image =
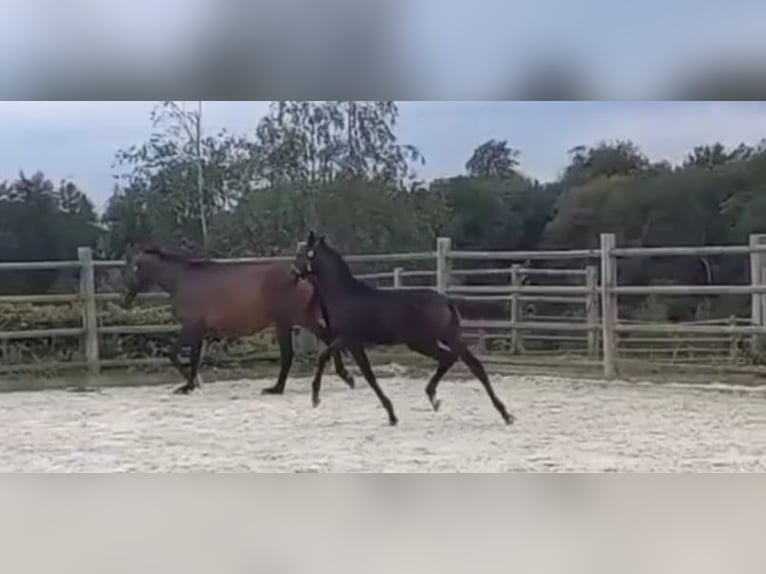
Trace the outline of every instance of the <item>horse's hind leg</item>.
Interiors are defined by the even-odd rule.
[[[513,423],[514,417],[507,410],[505,406],[496,395],[483,366],[480,361],[476,358],[464,342],[459,340],[450,345],[450,346],[460,357],[472,373],[483,385],[493,405],[507,424]]]
[[[294,355],[292,336],[292,326],[288,324],[278,324],[276,328],[277,334],[277,339],[280,351],[280,371],[276,382],[274,386],[262,389],[262,394],[282,394],[284,391],[286,380],[293,361]]]
[[[177,369],[184,379],[188,379],[188,371],[186,367],[181,363],[179,358],[182,348],[182,341],[180,336],[171,346],[168,352],[168,357],[172,365]]]
[[[351,389],[355,388],[355,380],[346,369],[344,364],[342,360],[341,349],[336,349],[333,353],[333,359],[336,373],[347,385]]]
[[[441,401],[436,398],[436,394],[437,388],[441,380],[446,373],[454,364],[457,360],[456,356],[450,352],[443,351],[437,360],[439,361],[436,372],[434,374],[427,384],[425,391],[434,411],[438,411]]]
[[[389,422],[392,426],[396,425],[398,421],[393,409],[393,406],[390,400],[384,393],[377,382],[364,349],[361,345],[353,345],[349,350],[357,363],[363,375],[385,409],[387,411]]]
[[[452,367],[457,360],[457,355],[435,342],[434,344],[407,344],[410,349],[421,354],[434,358],[438,363],[436,371],[429,381],[425,389],[426,394],[434,411],[438,411],[441,402],[436,397],[436,391],[439,383],[448,370]]]

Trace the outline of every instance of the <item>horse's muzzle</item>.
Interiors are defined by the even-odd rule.
[[[295,277],[299,279],[304,279],[309,276],[312,272],[312,268],[310,264],[306,265],[305,268],[301,268],[295,264],[292,264],[292,271]]]
[[[134,302],[139,291],[135,289],[129,289],[125,291],[121,301],[123,309],[130,309]]]

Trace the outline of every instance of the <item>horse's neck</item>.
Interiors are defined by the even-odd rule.
[[[184,271],[184,267],[182,263],[171,261],[163,261],[157,265],[155,276],[155,282],[165,291],[170,294],[174,293],[177,288]]]
[[[319,286],[324,302],[331,306],[334,300],[341,299],[356,291],[357,284],[356,280],[349,281],[345,274],[345,270],[336,268],[332,268],[330,271],[322,274],[318,277]]]

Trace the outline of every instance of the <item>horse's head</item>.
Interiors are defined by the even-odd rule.
[[[131,306],[137,294],[146,289],[154,282],[153,266],[149,260],[152,256],[146,253],[144,248],[132,245],[129,245],[126,250],[125,263],[123,268],[122,277],[124,288],[123,306],[127,308]]]
[[[299,248],[293,263],[293,275],[300,279],[306,278],[317,288],[329,289],[342,288],[356,282],[350,269],[339,252],[335,250],[333,246],[325,240],[324,236],[318,236],[312,231],[303,245]]]
[[[305,242],[298,249],[295,260],[292,267],[293,273],[298,279],[303,279],[310,278],[315,274],[317,261],[317,252],[322,250],[327,247],[324,236],[317,237],[313,230],[309,234]]]

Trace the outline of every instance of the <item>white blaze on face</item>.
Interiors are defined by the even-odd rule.
[[[307,272],[311,273],[313,271],[312,264],[315,255],[315,251],[313,249],[309,249],[306,254],[307,262],[306,264],[306,268]]]

